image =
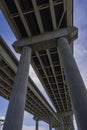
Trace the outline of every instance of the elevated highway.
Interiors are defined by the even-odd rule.
[[[18,69],[14,83],[14,89],[11,98],[10,103],[7,114],[6,119],[8,123],[6,124],[5,125],[4,130],[7,130],[7,128],[15,130],[16,129],[21,129],[21,125],[20,124],[22,121],[24,106],[25,102],[26,92],[27,81],[30,62],[33,67],[37,75],[46,91],[52,102],[57,112],[56,114],[61,117],[62,126],[62,130],[66,129],[64,125],[66,123],[65,122],[70,124],[71,121],[72,123],[72,115],[73,111],[76,117],[77,123],[80,130],[86,130],[87,128],[87,124],[85,123],[84,116],[86,115],[87,118],[87,110],[86,112],[87,106],[87,100],[86,102],[87,96],[86,89],[74,59],[73,54],[73,42],[78,36],[78,30],[73,24],[73,0],[32,0],[31,1],[25,0],[8,0],[1,0],[0,2],[0,6],[7,20],[17,39],[13,44],[15,51],[21,54],[21,58],[19,64]],[[20,117],[15,117],[15,118],[19,118],[19,122],[18,128],[13,127],[13,124],[11,128],[10,126],[10,122],[12,117],[11,115],[17,110],[18,111],[20,107]],[[15,93],[17,96],[18,102],[14,104],[19,104],[19,106],[15,107],[14,110],[10,108],[14,106],[13,105],[12,103],[15,99],[16,102]],[[23,96],[19,95],[20,89],[20,85]],[[67,129],[72,130],[73,128],[73,124],[72,127],[68,127]],[[81,100],[79,100],[79,97],[81,97]],[[15,120],[15,126],[16,124],[16,119]],[[18,82],[21,81],[23,82]]]

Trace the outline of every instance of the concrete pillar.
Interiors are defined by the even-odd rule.
[[[22,48],[20,61],[19,63],[17,72],[13,87],[13,88],[10,100],[7,112],[4,126],[3,130],[22,130],[23,117],[24,113],[25,104],[26,94],[27,88],[28,78],[29,68],[31,57],[31,48],[26,46],[27,47],[24,47]]]
[[[71,117],[71,130],[74,130],[74,126],[73,115]]]
[[[61,130],[64,130],[63,120],[61,118],[61,123],[62,121],[61,126]]]
[[[1,130],[1,120],[0,122],[0,130]]]
[[[36,120],[36,130],[38,130],[38,120]]]
[[[74,128],[74,124],[72,122],[71,129],[74,130],[76,130]]]
[[[49,126],[49,130],[52,130],[52,125],[50,121]]]
[[[72,102],[75,115],[78,127],[79,130],[87,130],[87,122],[86,124],[87,116],[87,91],[86,89],[83,81],[77,66],[71,51],[67,40],[66,38],[60,38],[57,42],[59,53],[59,55],[61,59],[64,69],[67,82],[69,86],[69,89]]]

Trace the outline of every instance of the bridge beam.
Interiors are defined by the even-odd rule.
[[[27,38],[22,40],[16,41],[13,43],[13,46],[16,52],[20,53],[22,47],[25,46],[30,46],[32,49],[32,51],[38,51],[44,49],[48,49],[57,47],[56,42],[57,39],[61,37],[67,37],[69,41],[70,40],[71,41],[72,39],[72,41],[76,39],[78,34],[78,29],[75,27],[69,27],[61,29],[60,29],[50,32],[46,33],[36,36],[30,37],[32,38]]]
[[[87,91],[81,76],[77,66],[74,58],[70,49],[68,41],[66,38],[61,38],[57,41],[59,53],[60,58],[62,61],[62,65],[63,65],[66,78],[67,82],[69,86],[69,90],[72,102],[75,115],[78,127],[79,130],[87,130],[87,122],[86,124],[87,116]]]
[[[73,112],[71,111],[67,111],[69,112],[65,112],[57,113],[57,115],[61,117],[68,116],[72,116],[73,114]]]
[[[23,47],[22,49],[20,61],[19,63],[17,72],[13,87],[12,93],[9,104],[7,112],[5,121],[3,130],[22,130],[23,116],[24,115],[25,101],[27,88],[28,78],[29,68],[31,57],[31,48],[26,46],[27,47]]]

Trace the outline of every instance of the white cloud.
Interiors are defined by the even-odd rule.
[[[4,120],[6,118],[4,116],[0,116],[0,119]]]

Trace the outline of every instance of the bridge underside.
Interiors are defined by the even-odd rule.
[[[16,77],[16,78],[14,82],[14,90],[12,94],[6,118],[8,124],[5,124],[4,130],[8,130],[5,128],[14,129],[21,129],[21,125],[18,125],[19,128],[9,128],[10,125],[9,122],[12,118],[10,112],[13,114],[17,109],[18,112],[18,108],[22,107],[20,117],[23,116],[23,111],[25,102],[27,81],[26,80],[28,77],[28,67],[30,64],[30,62],[47,93],[51,100],[57,112],[56,114],[61,118],[61,121],[63,125],[62,130],[66,128],[64,124],[70,124],[71,122],[71,126],[66,129],[73,130],[72,119],[73,108],[74,108],[74,112],[79,123],[78,123],[81,128],[83,128],[84,120],[82,114],[81,116],[82,111],[83,110],[78,108],[82,105],[79,102],[79,98],[78,100],[77,91],[79,96],[82,96],[82,101],[83,105],[87,106],[85,101],[86,97],[86,93],[83,81],[82,80],[78,70],[76,64],[72,55],[73,51],[73,42],[77,37],[77,35],[78,31],[76,27],[73,27],[73,0],[33,0],[30,1],[26,0],[8,0],[1,0],[0,2],[0,6],[5,16],[15,35],[17,39],[17,40],[13,45],[13,46],[16,51],[17,52],[21,53],[21,57],[18,68],[17,75],[15,71]],[[17,94],[19,107],[15,107],[15,108],[12,113],[11,106],[13,107],[12,101],[16,100],[15,96],[15,92],[19,93],[20,89],[17,92],[18,88],[18,84],[21,89],[23,96]],[[28,88],[27,90],[27,96],[31,97]],[[84,130],[86,130],[87,127],[84,125]],[[16,124],[16,118],[18,117],[15,117],[15,126]],[[32,108],[36,107],[36,103]],[[82,95],[82,91],[83,92],[85,96]],[[39,105],[37,108],[39,107],[42,109]],[[33,101],[36,98],[34,97]],[[30,100],[27,101],[30,103]],[[19,123],[23,120],[20,118],[21,121]],[[20,82],[18,81],[22,81],[22,83]],[[85,112],[84,110],[84,114],[85,116]],[[40,114],[40,110],[39,113],[37,114]],[[32,102],[31,105],[33,104]]]
[[[25,110],[30,113],[34,115],[35,119],[40,120],[42,120],[48,123],[49,125],[50,119],[51,118],[52,127],[57,128],[55,127],[60,127],[60,123],[59,119],[61,119],[57,117],[57,115],[48,103],[41,93],[37,88],[37,87],[31,79],[29,76],[28,81],[27,92],[26,97],[27,95],[26,99]],[[0,56],[0,96],[4,97],[5,99],[9,100],[11,95],[13,83],[14,83],[15,77],[17,71],[18,61],[12,52],[6,44],[4,40],[0,37],[0,51],[1,49]],[[63,122],[65,129],[72,127],[73,123],[72,112],[67,113],[65,112],[66,113],[61,113],[61,115],[58,114],[58,116],[61,116],[63,120]],[[50,114],[50,118],[49,116]]]
[[[26,99],[25,110],[30,113],[34,115],[34,117],[38,119],[38,120],[42,120],[48,123],[49,123],[49,115],[53,117],[51,117],[52,119],[52,125],[53,127],[58,126],[59,123],[59,119],[58,119],[56,114],[49,104],[48,103],[41,93],[38,89],[37,87],[31,79],[29,76],[28,81],[27,92],[26,97],[27,95]],[[0,51],[1,49],[0,56],[0,96],[1,96],[7,99],[8,100],[9,100],[11,95],[13,83],[15,79],[15,77],[17,70],[18,61],[12,52],[8,47],[2,38],[0,36]],[[65,125],[67,125],[66,123],[65,121]]]

